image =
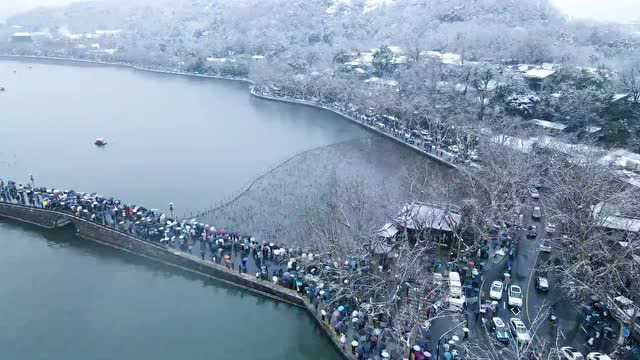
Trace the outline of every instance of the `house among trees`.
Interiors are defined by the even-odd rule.
[[[531,69],[524,72],[524,76],[528,83],[531,89],[537,91],[543,91],[556,72],[555,70],[550,69],[538,68],[534,68],[536,69]]]
[[[621,241],[625,242],[640,239],[640,216],[637,214],[626,214],[610,206],[599,203],[592,208],[594,218],[598,219],[600,228],[617,237]]]
[[[459,209],[449,206],[443,206],[416,202],[404,206],[396,218],[391,222],[386,224],[375,234],[376,238],[368,245],[373,255],[378,259],[379,265],[386,269],[394,260],[392,255],[398,240],[408,239],[414,245],[418,239],[434,242],[438,244],[451,245],[455,240],[462,241],[458,233],[462,217]]]
[[[533,119],[528,122],[532,125],[539,127],[551,134],[555,134],[559,133],[563,131],[567,128],[567,125],[561,124],[563,123],[554,122],[538,119]]]
[[[452,240],[460,225],[461,217],[459,210],[451,206],[441,206],[432,204],[416,203],[412,203],[404,206],[400,213],[391,224],[386,224],[379,232],[379,236],[387,238],[393,238],[402,235],[406,233],[407,239],[414,241],[419,238],[432,240],[439,243],[448,242]]]

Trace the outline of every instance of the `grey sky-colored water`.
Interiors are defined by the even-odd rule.
[[[586,18],[607,21],[623,22],[640,21],[640,1],[636,0],[551,0],[553,4],[566,14],[573,18]],[[0,2],[0,17],[4,16],[8,16],[40,6],[62,6],[79,0],[4,0]]]
[[[1,94],[2,119],[0,129],[0,178],[24,182],[32,172],[38,185],[98,191],[150,207],[165,208],[173,200],[178,214],[203,208],[226,197],[268,167],[306,149],[362,137],[364,130],[330,113],[310,108],[260,100],[249,96],[247,84],[140,72],[116,67],[72,66],[56,62],[26,62],[1,60],[0,73],[6,91]],[[0,347],[3,359],[122,359],[237,359],[241,358],[306,360],[339,358],[327,339],[319,336],[311,319],[302,311],[161,266],[76,238],[72,230],[44,231],[0,219],[0,298],[6,311],[0,311]],[[91,143],[96,136],[108,138],[109,146],[98,149]]]

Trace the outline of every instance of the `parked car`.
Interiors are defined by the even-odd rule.
[[[510,342],[510,338],[509,331],[507,327],[501,318],[497,317],[492,317],[492,329],[495,333],[496,340],[502,343],[508,344]]]
[[[519,285],[512,285],[509,287],[508,294],[508,304],[509,306],[518,307],[522,307],[523,303],[523,299],[522,290]]]
[[[547,292],[549,289],[549,283],[547,278],[542,276],[538,276],[537,278],[536,276],[536,289],[540,290],[538,291]]]
[[[535,220],[539,220],[541,217],[542,216],[541,209],[539,206],[535,206],[534,208],[533,206],[532,217]]]
[[[549,253],[551,253],[552,249],[551,244],[551,240],[549,239],[543,239],[542,243],[540,245],[540,252]]]
[[[560,348],[560,352],[563,357],[568,360],[583,360],[584,356],[576,349],[572,347],[567,346]]]
[[[611,356],[610,358],[608,355],[597,352],[592,352],[587,355],[587,360],[611,360]]]
[[[539,193],[534,187],[530,187],[532,188],[529,188],[529,193],[531,197],[532,198],[537,200],[538,198],[539,200]]]
[[[556,231],[556,225],[551,223],[547,223],[546,227],[545,228],[545,232],[550,235],[555,233]]]
[[[493,281],[490,288],[490,297],[491,299],[500,301],[501,300],[504,286],[502,282],[500,281]]]
[[[451,296],[454,297],[461,297],[462,295],[462,286],[459,273],[455,272],[450,272],[448,276],[449,276],[449,291]]]
[[[518,318],[512,318],[510,319],[511,331],[512,333],[516,339],[520,342],[528,342],[532,339],[531,338],[527,329],[524,323]]]
[[[527,231],[527,237],[530,238],[536,238],[537,236],[537,226],[535,225],[530,225]]]

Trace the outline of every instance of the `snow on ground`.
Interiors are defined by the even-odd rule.
[[[372,11],[376,9],[382,5],[389,5],[393,4],[396,0],[368,0],[365,7],[364,12],[365,13]],[[332,14],[336,13],[341,6],[347,6],[351,4],[351,0],[335,0],[333,4],[326,10],[327,13]]]

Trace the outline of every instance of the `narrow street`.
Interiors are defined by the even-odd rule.
[[[573,304],[562,298],[559,289],[554,282],[552,274],[545,274],[537,272],[537,264],[549,255],[539,250],[544,239],[558,239],[558,234],[547,234],[545,230],[548,221],[544,211],[544,201],[541,193],[539,200],[528,197],[522,205],[523,225],[520,230],[515,230],[513,240],[517,245],[512,261],[511,284],[521,286],[523,293],[523,308],[509,308],[508,303],[508,286],[505,284],[501,301],[499,301],[495,315],[499,317],[509,326],[509,320],[514,317],[521,319],[527,327],[532,335],[548,344],[558,342],[558,346],[573,346],[577,348],[582,348],[585,340],[578,328],[578,314]],[[508,264],[510,258],[507,250],[506,255],[497,259],[490,257],[485,270],[482,286],[483,302],[490,301],[489,294],[492,282],[497,280],[504,282]],[[536,286],[536,276],[545,276],[549,281],[549,292],[539,291]],[[533,219],[532,214],[534,206],[539,206],[542,211],[541,219]],[[536,237],[527,236],[530,225],[536,225]],[[558,317],[558,326],[553,325],[550,319],[551,312]],[[560,245],[552,241],[552,248]],[[488,337],[495,336],[489,332]]]

